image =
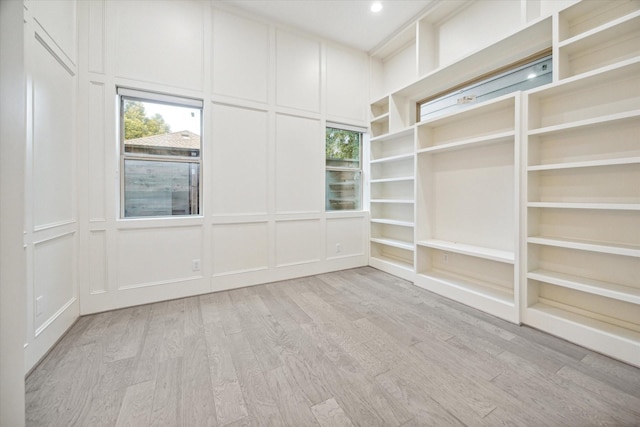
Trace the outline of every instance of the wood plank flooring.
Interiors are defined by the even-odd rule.
[[[546,426],[640,426],[640,370],[535,330],[513,325],[430,293],[383,272],[367,267],[131,308],[82,317],[26,380],[27,426],[289,426],[495,426],[499,425]]]

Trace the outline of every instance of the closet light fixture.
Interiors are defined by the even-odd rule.
[[[381,11],[383,8],[383,6],[381,2],[379,1],[377,1],[372,3],[370,9],[373,13],[377,13]]]

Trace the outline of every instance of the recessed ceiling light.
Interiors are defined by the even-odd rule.
[[[528,74],[527,78],[530,79],[532,79],[538,76],[534,73],[529,73],[531,74]]]
[[[371,11],[375,13],[376,13],[380,12],[383,8],[382,3],[379,1],[375,1],[377,2],[373,2],[370,8]]]

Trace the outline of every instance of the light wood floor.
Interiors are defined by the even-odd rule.
[[[284,425],[289,426],[379,426],[512,425],[543,426],[640,425],[640,370],[526,327],[518,327],[427,292],[404,281],[371,268],[363,268],[125,309],[81,318],[26,381],[28,426],[111,426],[115,425],[220,426]]]

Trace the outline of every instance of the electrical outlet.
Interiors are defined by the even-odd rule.
[[[41,316],[42,314],[43,296],[40,296],[36,298],[36,308],[35,306],[36,312],[36,317]]]
[[[336,250],[335,248],[336,253],[341,253],[341,245],[340,243],[336,243]]]
[[[192,270],[195,271],[200,271],[201,266],[200,265],[200,259],[193,259],[192,262]]]
[[[442,255],[442,261],[444,262],[448,262],[449,260],[449,254],[445,252]]]

